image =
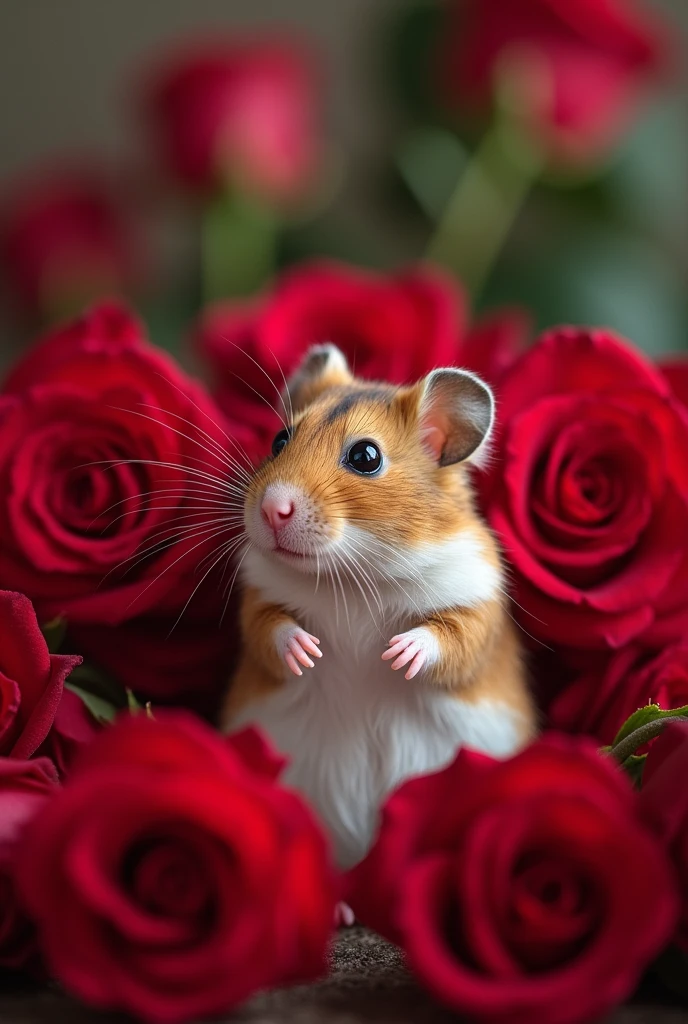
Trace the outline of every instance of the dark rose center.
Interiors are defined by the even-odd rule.
[[[162,917],[204,919],[211,917],[213,911],[211,886],[199,851],[183,839],[172,836],[153,839],[140,843],[130,851],[124,869],[124,882],[133,899],[150,913]]]
[[[53,514],[64,527],[74,534],[105,538],[132,529],[138,524],[149,505],[148,494],[150,487],[144,465],[126,463],[126,453],[94,447],[71,453],[58,462],[52,479],[49,501]]]
[[[516,865],[512,875],[509,904],[505,926],[507,944],[518,961],[530,970],[549,970],[565,963],[577,954],[589,939],[597,925],[599,903],[595,897],[595,887],[576,864],[568,862],[564,857],[544,854],[525,857]]]

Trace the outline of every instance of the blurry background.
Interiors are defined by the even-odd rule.
[[[688,6],[683,0],[601,3],[567,0],[572,23],[561,0],[517,0],[518,46],[509,53],[519,59],[490,65],[492,98],[519,96],[519,110],[506,113],[529,143],[523,162],[487,147],[487,179],[493,171],[499,196],[475,181],[483,142],[496,123],[476,98],[484,69],[469,68],[472,56],[497,45],[490,33],[506,12],[496,0],[407,3],[401,0],[80,0],[4,2],[0,7],[0,188],[4,258],[1,349],[5,363],[35,330],[95,294],[122,286],[149,320],[156,341],[179,353],[185,330],[205,299],[246,294],[264,287],[276,269],[320,254],[384,270],[400,266],[429,254],[460,274],[479,309],[506,302],[528,307],[538,327],[561,321],[607,323],[653,352],[688,348]],[[171,45],[182,47],[197,37],[256,39],[264,36],[306,40],[318,66],[314,95],[317,169],[296,203],[251,195],[239,214],[207,189],[172,188],[152,171],[150,130],[142,113],[145,77]],[[48,229],[30,210],[19,227],[11,221],[36,198],[24,195],[36,175],[48,181],[55,168],[97,167],[108,175],[134,224],[143,268],[128,268],[123,283],[109,266],[98,281],[64,281],[66,259],[55,236],[67,231],[53,211]],[[555,86],[537,48],[542,42],[567,75],[562,104],[612,105],[599,125],[591,152],[550,154],[551,138],[531,146],[532,83],[544,82],[539,101]],[[209,250],[217,265],[223,235],[256,266],[239,280],[230,267],[207,268]],[[627,7],[659,22],[662,40],[643,50],[642,31],[623,25]],[[588,64],[561,48],[561,32],[571,33]],[[462,177],[468,184],[452,222],[450,198]],[[460,65],[458,85],[438,67]],[[603,13],[602,8],[620,10],[618,19]],[[507,38],[514,25],[496,26]],[[63,269],[44,268],[54,258]]]

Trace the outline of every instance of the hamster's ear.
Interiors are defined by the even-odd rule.
[[[448,466],[471,458],[477,463],[493,427],[495,407],[492,391],[480,378],[465,370],[447,368],[435,370],[427,376],[420,386],[422,390],[418,413],[422,442],[439,466]]]
[[[353,379],[346,358],[339,348],[332,343],[311,346],[302,363],[289,380],[287,386],[288,394],[295,412],[309,404],[324,391],[331,387],[349,384]]]

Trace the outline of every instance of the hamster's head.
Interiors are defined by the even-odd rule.
[[[448,368],[435,370],[415,385],[399,387],[356,380],[341,351],[331,344],[313,347],[287,387],[286,405],[294,411],[292,421],[273,438],[272,454],[257,471],[248,488],[244,514],[248,539],[265,555],[304,573],[364,571],[403,578],[409,550],[453,536],[475,517],[466,465],[483,457],[494,420],[494,401],[489,387],[469,371]]]

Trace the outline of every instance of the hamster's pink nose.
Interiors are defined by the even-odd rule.
[[[287,498],[266,494],[261,504],[261,514],[263,518],[273,531],[278,532],[290,520],[294,513],[294,504],[292,500]]]

